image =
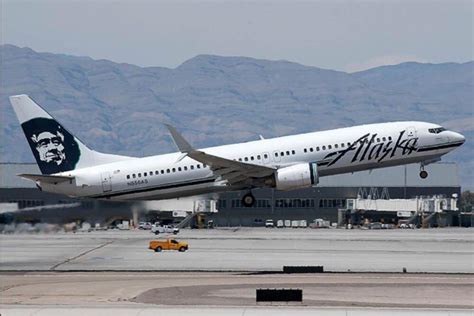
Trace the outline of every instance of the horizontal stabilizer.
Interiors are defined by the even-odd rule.
[[[75,177],[71,176],[64,176],[48,175],[28,174],[18,174],[20,177],[34,181],[40,181],[44,183],[48,183],[55,184],[72,180]]]

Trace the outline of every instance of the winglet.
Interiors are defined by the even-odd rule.
[[[185,153],[189,153],[195,150],[174,127],[168,124],[165,124],[169,131],[173,140],[173,141],[180,152]]]

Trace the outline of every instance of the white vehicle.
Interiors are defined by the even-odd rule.
[[[308,226],[307,221],[305,220],[300,220],[299,223],[299,227],[302,228],[307,228]]]
[[[291,227],[294,228],[299,228],[300,221],[298,220],[292,220],[291,223]]]
[[[283,228],[284,226],[284,221],[282,220],[278,220],[277,222],[277,226],[275,227],[279,228]]]
[[[284,223],[284,227],[291,227],[291,220],[285,220]]]
[[[274,223],[272,219],[267,219],[265,223],[265,227],[270,228],[274,228]]]
[[[310,225],[311,228],[329,228],[330,226],[330,221],[325,220],[320,218],[316,219]]]
[[[142,230],[150,230],[152,228],[152,224],[149,222],[141,222],[140,221],[139,226],[138,228]]]
[[[214,192],[244,190],[242,205],[249,207],[255,204],[255,198],[250,189],[267,187],[285,191],[316,186],[320,177],[371,169],[414,163],[420,163],[420,178],[426,178],[429,174],[423,169],[427,164],[438,161],[446,154],[465,143],[464,136],[432,123],[409,121],[371,124],[296,135],[200,149],[193,148],[173,126],[167,126],[179,152],[142,158],[129,157],[100,153],[90,149],[25,94],[9,97],[42,174],[25,174],[19,175],[33,181],[44,191],[76,197],[115,200],[153,200],[168,199]]]
[[[117,228],[120,230],[129,230],[130,228],[130,223],[131,222],[123,220],[125,221],[120,222],[122,223],[117,224]]]
[[[179,233],[179,228],[174,227],[170,225],[161,225],[153,224],[151,228],[151,232],[155,234],[155,235],[167,233],[165,234],[175,234],[175,235]]]

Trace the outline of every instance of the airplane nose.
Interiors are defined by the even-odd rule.
[[[462,134],[455,132],[451,132],[450,138],[451,137],[454,141],[459,142],[465,143],[463,142],[465,142],[465,138]]]

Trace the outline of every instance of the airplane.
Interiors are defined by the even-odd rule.
[[[268,139],[262,137],[258,140],[247,142],[200,149],[195,148],[172,126],[165,123],[179,152],[141,158],[106,154],[92,150],[72,134],[41,107],[26,95],[16,95],[9,98],[42,174],[19,174],[24,178],[34,181],[40,190],[67,195],[72,197],[117,200],[153,200],[168,199],[227,191],[243,191],[242,204],[248,208],[256,202],[252,189],[267,187],[285,191],[316,186],[320,177],[413,163],[420,163],[420,177],[424,179],[429,175],[424,169],[426,165],[440,160],[442,156],[463,144],[466,137],[436,124],[413,121],[405,121],[363,125]]]

